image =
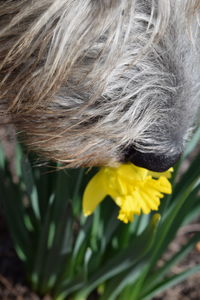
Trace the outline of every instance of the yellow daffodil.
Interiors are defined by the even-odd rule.
[[[99,203],[108,195],[111,197],[120,208],[118,219],[126,223],[133,221],[134,215],[140,215],[141,213],[148,214],[152,210],[157,210],[160,204],[160,200],[164,195],[162,194],[170,194],[172,191],[171,183],[167,179],[171,177],[172,168],[165,172],[161,173],[156,173],[140,167],[138,167],[132,164],[123,164],[116,168],[108,167],[102,167],[99,171],[89,182],[84,192],[83,199],[83,211],[86,216],[92,214]]]

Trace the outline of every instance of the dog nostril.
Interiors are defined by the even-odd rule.
[[[175,154],[171,154],[151,153],[144,153],[137,150],[132,147],[130,147],[125,150],[125,154],[123,162],[131,162],[137,166],[145,168],[152,171],[159,172],[163,172],[173,166],[180,157],[182,152],[179,152]]]

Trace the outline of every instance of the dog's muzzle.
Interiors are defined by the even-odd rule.
[[[131,162],[137,166],[145,168],[152,171],[159,172],[163,172],[167,170],[175,164],[180,157],[182,153],[182,152],[175,153],[171,154],[171,153],[167,154],[159,153],[144,153],[137,150],[132,147],[128,147],[130,148],[125,149],[123,162]]]

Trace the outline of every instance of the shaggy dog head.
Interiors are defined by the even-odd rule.
[[[200,40],[198,18],[200,5],[198,0],[82,0],[75,1],[71,0],[1,0],[0,5],[0,81],[1,113],[9,117],[19,130],[24,141],[30,148],[38,152],[43,156],[63,163],[71,167],[105,165],[114,165],[120,162],[129,161],[152,170],[162,171],[173,165],[181,153],[195,120],[199,106],[200,78]]]

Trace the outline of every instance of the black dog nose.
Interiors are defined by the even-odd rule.
[[[163,172],[173,166],[180,157],[182,152],[175,153],[171,154],[155,153],[144,153],[137,150],[132,147],[128,147],[124,152],[124,162],[131,162],[137,166],[145,168],[152,171],[159,172]]]

